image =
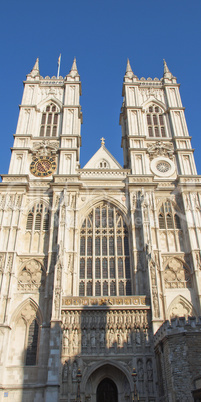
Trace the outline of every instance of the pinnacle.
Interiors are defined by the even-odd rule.
[[[133,73],[130,63],[129,59],[127,59],[127,61],[126,74],[128,72],[132,72]]]
[[[31,76],[34,77],[40,74],[39,71],[39,58],[37,58],[33,68],[30,73]]]
[[[166,62],[164,58],[163,60],[164,66],[164,73],[166,73],[170,72]]]
[[[74,56],[74,58],[72,66],[71,71],[78,71],[77,68],[76,62],[76,58]]]
[[[166,78],[172,79],[170,78],[172,78],[172,74],[169,69],[165,60],[166,59],[163,59],[164,67],[164,72],[163,76]]]

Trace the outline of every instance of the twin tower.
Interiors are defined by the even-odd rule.
[[[41,77],[38,59],[24,83],[24,90],[8,174],[3,174],[0,188],[0,401],[35,402],[81,401],[102,402],[144,401],[148,402],[167,401],[193,401],[199,399],[201,384],[201,323],[200,319],[201,275],[201,177],[197,175],[192,148],[179,91],[179,85],[164,61],[164,73],[162,78],[137,79],[128,60],[123,85],[123,100],[120,117],[124,163],[123,168],[107,149],[103,137],[100,147],[84,167],[79,167],[82,115],[80,103],[81,85],[75,59],[67,77]]]

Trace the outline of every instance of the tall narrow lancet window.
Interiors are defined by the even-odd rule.
[[[116,207],[106,203],[102,203],[94,207],[82,224],[80,240],[80,251],[79,296],[104,296],[127,295],[132,295],[131,275],[129,249],[129,244],[128,229],[121,213]]]
[[[159,107],[155,105],[151,105],[153,106],[149,106],[148,110],[146,115],[147,119],[148,133],[149,137],[165,137],[167,136],[165,124],[165,116],[163,110]]]
[[[29,327],[27,344],[26,359],[26,365],[36,365],[37,354],[38,336],[38,331],[39,327],[36,319],[34,320],[33,320]]]
[[[30,209],[27,217],[26,230],[35,231],[39,231],[43,230],[44,231],[48,231],[49,227],[49,211],[47,207],[42,204],[35,204],[37,205],[33,206],[31,210]]]
[[[179,215],[178,217],[178,213],[174,208],[171,202],[170,201],[166,201],[161,205],[158,217],[159,221],[159,228],[162,229],[181,229],[181,225]]]
[[[57,106],[52,103],[48,105],[42,115],[40,130],[40,136],[43,137],[55,137],[57,136],[58,126],[59,111],[57,107]]]

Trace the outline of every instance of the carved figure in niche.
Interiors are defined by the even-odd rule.
[[[141,337],[140,330],[138,327],[136,330],[136,345],[141,345]]]
[[[75,361],[73,362],[72,371],[72,380],[75,381],[76,381],[77,371],[77,362]]]
[[[95,330],[92,330],[91,333],[91,345],[92,347],[96,347],[96,339]]]
[[[145,328],[144,333],[145,345],[149,345],[150,343],[149,335],[149,331],[148,328]]]
[[[64,382],[67,381],[68,375],[68,363],[66,360],[65,363],[63,367],[62,377],[62,381]]]
[[[143,385],[144,379],[144,374],[143,363],[141,359],[140,358],[137,362],[137,366],[138,380],[139,381],[138,384],[140,394],[143,393],[144,383]]]
[[[140,325],[140,314],[138,310],[137,309],[135,320],[137,325]]]
[[[55,306],[55,315],[58,316],[60,304],[60,293],[59,289],[56,289],[55,292],[55,302],[54,300]]]
[[[100,333],[100,346],[103,347],[105,346],[105,331],[102,329]]]
[[[63,332],[63,350],[65,354],[66,350],[69,346],[69,337],[68,328],[67,330]]]
[[[159,317],[159,310],[158,299],[156,291],[154,291],[153,295],[153,299],[154,313],[155,317]]]
[[[156,277],[155,262],[154,263],[153,259],[151,259],[150,264],[150,271],[151,275],[152,285],[156,285]]]
[[[67,394],[67,388],[68,372],[68,363],[66,360],[65,363],[63,367],[62,376],[62,391],[64,395]]]
[[[147,362],[147,371],[148,387],[148,392],[151,393],[153,392],[153,373],[152,362],[153,361],[149,360]]]
[[[144,379],[144,374],[143,363],[141,359],[139,359],[137,363],[137,365],[138,371],[137,369],[138,377],[139,381],[143,381]]]
[[[78,333],[77,329],[75,329],[73,339],[73,348],[77,348],[78,346]]]
[[[127,331],[127,345],[130,346],[132,345],[132,335],[130,327]]]
[[[117,343],[118,347],[121,347],[123,344],[122,330],[120,329],[117,335]]]
[[[83,347],[87,347],[87,333],[86,329],[84,329],[82,335],[82,343]]]
[[[109,347],[114,347],[114,330],[115,329],[111,328],[109,336]]]

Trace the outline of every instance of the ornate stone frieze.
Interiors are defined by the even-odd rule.
[[[145,296],[125,296],[120,297],[87,297],[63,297],[62,300],[62,305],[63,307],[84,306],[95,306],[99,307],[99,306],[107,308],[109,306],[124,306],[122,305],[129,306],[149,306],[149,299]]]
[[[136,310],[113,310],[107,311],[101,310],[97,312],[93,310],[85,311],[62,311],[62,328],[63,332],[62,353],[65,356],[79,353],[86,354],[95,354],[103,352],[107,349],[109,353],[122,353],[122,349],[126,353],[130,353],[133,349],[145,347],[150,345],[151,332],[150,325],[150,318],[148,310]]]

